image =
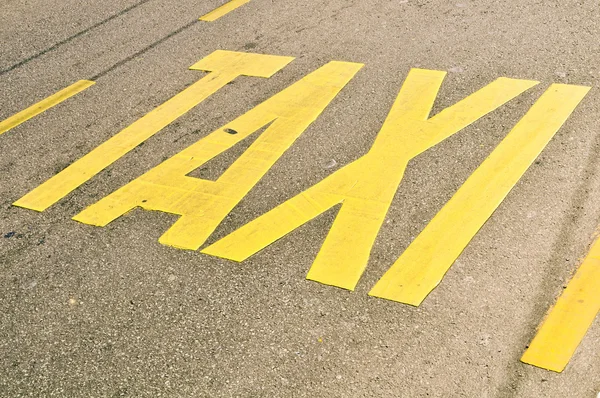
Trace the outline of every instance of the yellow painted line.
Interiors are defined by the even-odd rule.
[[[330,62],[231,122],[220,128],[133,181],[79,213],[72,219],[89,224],[103,226],[137,206],[147,210],[161,211],[181,215],[177,222],[160,238],[160,243],[184,249],[197,250],[229,213],[276,162],[279,158],[323,111],[363,65],[345,62]],[[191,172],[216,156],[267,125],[270,125],[241,156],[215,181],[211,181],[187,176]]]
[[[568,363],[596,317],[600,312],[600,239],[595,242],[586,258],[571,281],[561,295],[556,304],[546,319],[521,359],[522,362],[557,372],[562,372]]]
[[[369,293],[372,296],[418,306],[440,282],[452,264],[541,152],[588,92],[590,87],[557,84],[553,84],[539,99],[484,162],[473,173],[378,282]]]
[[[249,2],[251,0],[231,0],[223,5],[208,13],[199,18],[199,20],[204,21],[211,22],[216,20],[220,18],[230,12]]]
[[[26,109],[0,122],[0,135],[41,113],[51,108],[91,86],[95,84],[93,81],[81,80],[63,89]]]
[[[410,160],[537,84],[533,81],[500,78],[429,119],[429,114],[446,73],[432,70],[413,69],[409,73],[403,86],[370,151],[364,156],[342,168],[315,185],[203,250],[204,253],[237,261],[241,261],[254,254],[337,204],[342,205],[325,241],[308,273],[307,278],[322,283],[353,290],[367,265],[371,249],[408,164]]]
[[[215,51],[190,68],[212,72],[182,91],[135,122],[72,164],[62,171],[15,202],[14,205],[38,211],[42,211],[54,204],[108,166],[196,106],[201,102],[227,84],[242,75],[268,78],[291,62],[294,58],[288,57],[224,51]]]

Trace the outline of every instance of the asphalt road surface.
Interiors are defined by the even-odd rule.
[[[0,121],[80,80],[89,79],[97,84],[0,135],[0,397],[595,397],[600,391],[600,320],[596,319],[562,374],[519,362],[540,323],[587,252],[600,222],[600,9],[595,1],[337,0],[253,0],[212,22],[197,20],[225,2],[220,0],[108,0],[97,2],[66,0],[4,0],[0,9]],[[410,68],[448,71],[433,109],[433,115],[500,77],[540,81],[538,85],[411,160],[371,252],[367,269],[353,292],[304,279],[337,213],[333,208],[241,263],[164,245],[157,240],[177,219],[177,215],[136,209],[102,228],[71,220],[79,212],[330,61],[356,62],[365,65],[231,212],[202,247],[208,246],[367,153],[372,145]],[[453,265],[440,285],[417,307],[369,296],[369,290],[552,82],[586,86],[592,89]],[[243,76],[228,84],[42,213],[11,204],[132,123],[207,74],[187,68],[217,50],[295,57],[294,61],[269,78]],[[252,143],[250,138],[214,159],[194,176],[214,180]]]

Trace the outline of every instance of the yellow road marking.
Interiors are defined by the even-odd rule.
[[[230,12],[249,2],[251,0],[231,0],[223,5],[208,13],[199,18],[199,20],[204,21],[211,22],[216,20],[220,18]]]
[[[294,57],[289,57],[244,53],[218,50],[214,52],[189,68],[212,72],[147,114],[66,168],[56,175],[15,202],[14,205],[38,211],[42,211],[55,203],[121,157],[174,121],[231,81],[242,75],[268,78],[292,61]]]
[[[370,151],[362,157],[339,170],[322,181],[215,243],[201,252],[238,261],[242,261],[337,204],[342,205],[329,233],[306,278],[326,284],[353,290],[367,265],[370,251],[409,161],[416,156],[454,134],[538,83],[533,81],[500,78],[428,120],[429,114],[446,72],[412,69],[408,75],[397,98]]]
[[[26,109],[0,122],[0,135],[41,113],[49,109],[71,97],[95,84],[93,81],[81,80],[63,89]]]
[[[586,87],[557,84],[553,84],[539,99],[491,154],[475,171],[370,291],[369,295],[418,306],[440,282],[445,274],[470,241],[503,200],[570,115],[590,89]]]
[[[160,243],[184,249],[198,249],[227,215],[264,175],[280,157],[322,112],[363,65],[345,62],[330,62],[233,121],[220,128],[133,181],[79,213],[72,219],[89,224],[103,226],[137,206],[150,210],[161,211],[181,215],[177,222],[160,238]],[[190,172],[270,123],[272,123],[241,156],[214,182],[187,176]]]
[[[521,359],[522,362],[557,372],[562,372],[570,360],[576,349],[584,337],[587,331],[600,311],[600,239],[598,239],[592,247],[588,255],[546,319]]]

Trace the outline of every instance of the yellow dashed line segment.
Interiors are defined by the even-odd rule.
[[[538,367],[557,372],[562,372],[570,360],[600,310],[600,239],[597,239],[588,255],[546,319],[521,359],[522,362]]]
[[[245,4],[251,0],[231,0],[223,5],[208,13],[199,18],[199,20],[209,22],[215,21],[223,16]]]
[[[91,86],[95,84],[95,82],[87,80],[81,80],[63,89],[26,109],[0,122],[0,135],[6,132],[28,120],[41,113],[51,108]]]

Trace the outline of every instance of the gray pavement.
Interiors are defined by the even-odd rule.
[[[597,88],[600,77],[600,8],[593,1],[324,1],[254,0],[213,23],[196,20],[223,2],[218,0],[166,0],[81,2],[72,0],[5,0],[0,10],[0,121],[80,79],[95,79],[97,85],[0,136],[0,397],[595,397],[600,390],[600,320],[594,323],[565,371],[561,375],[518,362],[543,317],[583,257],[600,222],[600,99]],[[370,147],[410,67],[449,71],[435,106],[434,114],[501,76],[537,80],[542,83],[411,162],[371,254],[370,263],[354,293],[304,280],[334,216],[331,210],[241,264],[160,245],[158,238],[177,217],[138,209],[103,228],[76,223],[71,216],[331,60],[362,62],[366,65],[218,228],[209,244],[293,196],[365,153]],[[438,288],[418,308],[366,296],[371,287],[541,94],[553,82],[592,86],[589,94],[459,258]],[[217,49],[292,56],[297,59],[269,80],[242,76],[45,212],[37,213],[10,204],[205,74],[187,67]],[[242,151],[235,148],[211,164],[219,171]]]

